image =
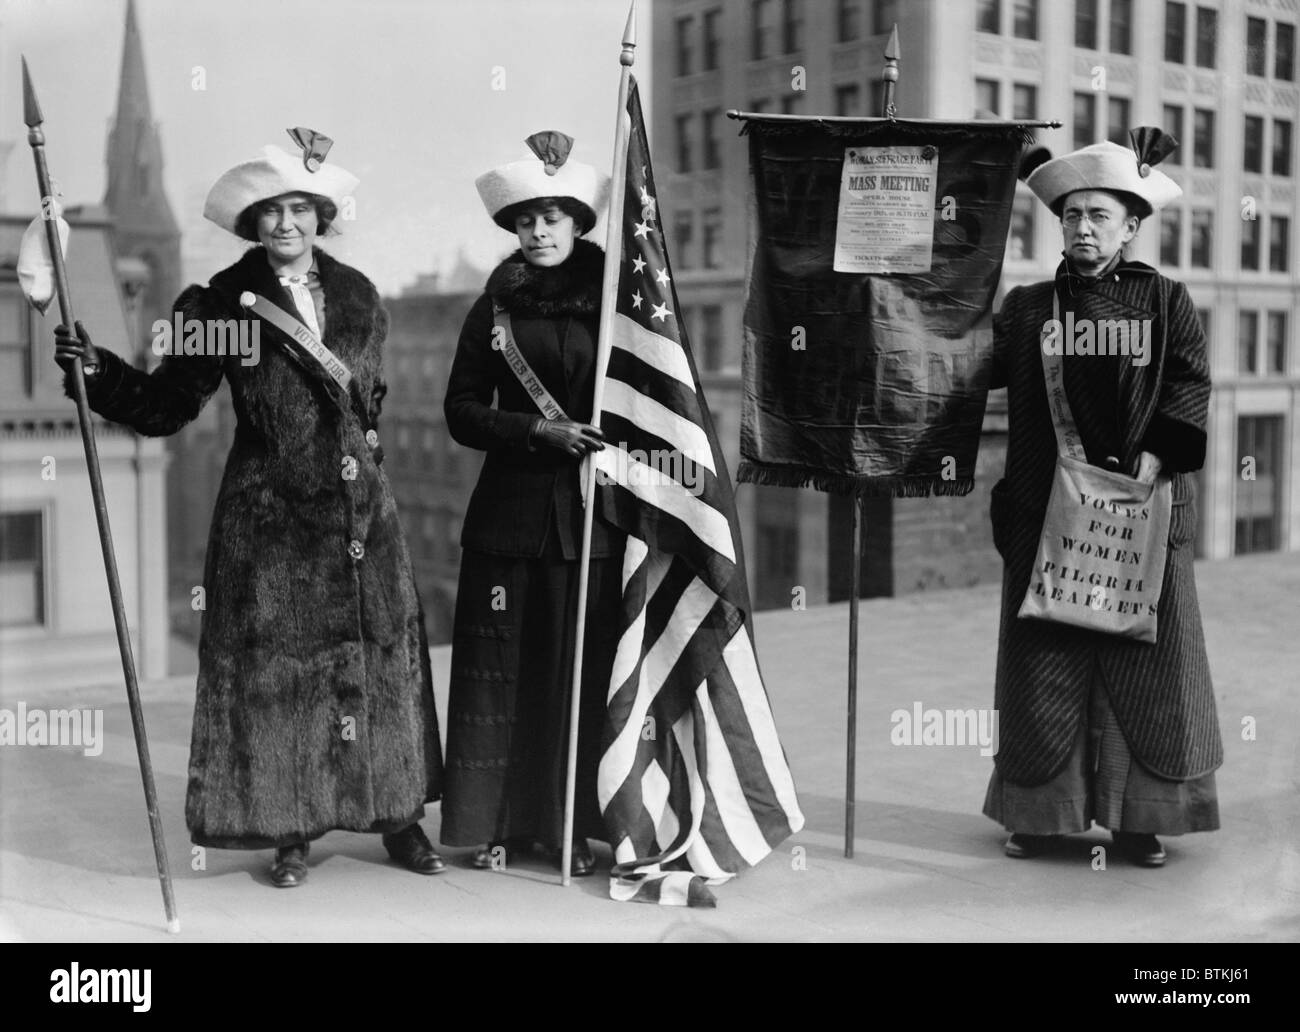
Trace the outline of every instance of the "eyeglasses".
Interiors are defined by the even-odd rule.
[[[1100,228],[1107,226],[1112,219],[1111,215],[1103,211],[1098,211],[1091,215],[1075,211],[1071,211],[1062,216],[1061,221],[1067,228],[1075,228],[1083,221],[1089,222],[1092,226]]]

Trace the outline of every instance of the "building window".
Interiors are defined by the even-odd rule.
[[[1132,0],[1111,0],[1109,16],[1109,49],[1112,53],[1128,55],[1132,53]]]
[[[1286,374],[1286,335],[1287,315],[1286,311],[1268,311],[1267,318],[1265,364],[1264,370],[1267,374],[1282,375]]]
[[[689,269],[693,267],[693,248],[692,243],[694,223],[693,213],[688,211],[679,211],[675,216],[673,238],[674,252],[681,269]]]
[[[33,322],[31,310],[13,272],[0,271],[0,299],[0,397],[31,397],[34,389],[33,374]]]
[[[1270,217],[1269,234],[1269,270],[1276,272],[1287,272],[1289,265],[1289,231],[1290,221],[1288,217],[1274,215]]]
[[[873,7],[873,31],[875,35],[882,35],[890,32],[897,20],[897,0],[875,0]]]
[[[675,74],[680,77],[692,74],[693,53],[694,17],[682,17],[675,20]]]
[[[1272,171],[1273,175],[1288,177],[1292,174],[1291,154],[1292,150],[1292,124],[1289,120],[1274,119],[1273,124],[1272,153]]]
[[[751,59],[756,60],[763,60],[772,53],[773,43],[772,37],[773,27],[770,20],[772,16],[772,0],[751,0]]]
[[[1108,140],[1121,146],[1129,146],[1128,132],[1130,125],[1130,100],[1126,98],[1110,97],[1108,101]]]
[[[714,108],[702,112],[701,117],[703,136],[702,165],[703,169],[715,169],[720,167],[720,155],[718,137],[718,124],[720,113],[719,109]]]
[[[1013,93],[1012,118],[1017,119],[1034,119],[1038,118],[1037,109],[1037,86],[1017,83],[1012,86]]]
[[[1034,40],[1038,39],[1038,0],[1013,0],[1013,35],[1018,38]]]
[[[704,12],[702,17],[703,35],[702,69],[706,71],[716,70],[719,66],[719,49],[720,45],[719,26],[722,12],[719,8]]]
[[[1254,480],[1235,476],[1235,554],[1275,550],[1280,547],[1282,444],[1283,417],[1276,415],[1263,416],[1242,416],[1238,418],[1238,456],[1237,469],[1243,469],[1246,459],[1254,469]]]
[[[1074,149],[1078,149],[1096,142],[1095,94],[1091,92],[1076,92],[1074,95],[1073,128]]]
[[[858,117],[863,116],[861,87],[857,84],[847,84],[835,87],[835,114],[842,117]]]
[[[868,111],[868,117],[874,112],[883,117],[885,113],[884,108],[884,81],[880,79],[874,79],[870,85],[870,105]]]
[[[786,114],[798,114],[802,113],[805,98],[803,92],[796,92],[785,95],[781,99],[781,113]]]
[[[996,116],[1000,111],[1000,84],[994,80],[978,78],[975,81],[975,93],[976,109],[989,112]]]
[[[0,514],[0,627],[44,626],[46,622],[45,607],[46,590],[44,556],[44,520],[41,511],[9,512]]]
[[[1164,61],[1181,64],[1186,62],[1186,4],[1179,2],[1165,2],[1165,26]]]
[[[1279,22],[1275,24],[1274,77],[1283,81],[1293,81],[1295,76],[1295,26]]]
[[[1252,374],[1258,373],[1258,349],[1257,345],[1258,325],[1258,311],[1240,310],[1238,316],[1238,374]]]
[[[784,54],[792,54],[801,50],[803,46],[803,35],[804,17],[803,0],[782,0],[782,41]]]
[[[1035,257],[1034,246],[1035,223],[1034,218],[1036,200],[1031,194],[1017,193],[1012,206],[1008,247],[1008,257],[1013,260],[1031,260]]]
[[[716,371],[722,367],[722,308],[718,305],[703,305],[698,308],[698,325],[700,329],[699,344],[699,352],[703,371]]]
[[[1263,172],[1264,121],[1263,117],[1247,115],[1244,120],[1243,141],[1243,170],[1248,173],[1259,173]]]
[[[1182,210],[1177,208],[1166,208],[1161,211],[1160,222],[1160,261],[1162,265],[1175,267],[1181,265],[1181,248]]]
[[[1191,244],[1190,265],[1194,268],[1211,268],[1212,249],[1213,212],[1209,210],[1196,210],[1191,213]]]
[[[1193,134],[1193,166],[1203,168],[1214,168],[1214,112],[1202,109],[1194,109]]]
[[[1247,74],[1263,77],[1266,73],[1266,50],[1267,22],[1263,19],[1248,17],[1246,21],[1246,37],[1245,66]]]
[[[693,170],[691,141],[693,122],[693,115],[688,114],[676,116],[677,170],[682,173],[688,173]]]
[[[1217,11],[1209,8],[1196,7],[1196,49],[1195,62],[1197,66],[1211,69],[1216,67],[1217,32]]]
[[[1000,22],[1001,18],[1000,0],[976,0],[976,26],[977,30],[996,34],[1001,32]]]
[[[721,259],[722,213],[720,208],[709,208],[702,213],[702,266],[707,269],[715,269],[721,267]]]
[[[1096,49],[1097,42],[1098,0],[1075,0],[1074,46],[1083,48]]]
[[[838,0],[837,9],[837,42],[850,42],[859,39],[861,35],[861,0]]]
[[[762,113],[767,111],[770,106],[770,99],[766,98],[756,98],[750,101],[749,110],[754,113]]]
[[[1240,266],[1243,271],[1258,271],[1260,267],[1260,245],[1261,239],[1258,219],[1242,219],[1241,224],[1241,243]]]
[[[1181,165],[1181,144],[1183,140],[1183,108],[1178,105],[1164,105],[1162,117],[1164,130],[1179,141],[1179,146],[1164,160],[1170,165]]]

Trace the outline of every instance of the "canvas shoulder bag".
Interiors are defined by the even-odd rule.
[[[1151,484],[1089,464],[1066,395],[1061,356],[1040,345],[1048,400],[1058,445],[1058,455],[1048,505],[1028,590],[1017,615],[1083,628],[1153,644],[1157,641],[1158,609],[1165,565],[1172,504],[1172,481],[1162,474]],[[1053,291],[1053,317],[1060,326],[1060,305]]]

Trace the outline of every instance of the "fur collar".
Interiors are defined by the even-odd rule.
[[[587,240],[576,239],[572,253],[563,264],[553,267],[541,267],[530,264],[519,249],[501,262],[488,278],[486,291],[494,302],[513,314],[541,317],[598,314],[600,309],[604,262],[604,252],[599,246]]]

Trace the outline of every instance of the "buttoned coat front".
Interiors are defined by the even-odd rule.
[[[1192,567],[1196,520],[1194,472],[1204,463],[1210,380],[1204,335],[1185,287],[1139,262],[1122,262],[1104,281],[1068,301],[1079,319],[1150,319],[1150,361],[1116,360],[1107,374],[1101,358],[1079,355],[1063,358],[1067,394],[1092,464],[1102,465],[1110,453],[1131,473],[1143,449],[1159,455],[1172,478],[1173,507],[1155,645],[1016,616],[1030,581],[1053,478],[1057,448],[1042,368],[1041,336],[1052,315],[1053,281],[1010,290],[995,321],[995,358],[991,387],[1008,387],[1008,437],[1006,475],[993,490],[992,517],[995,543],[1004,560],[995,696],[1001,734],[996,766],[1007,781],[1029,787],[1046,782],[1064,767],[1087,713],[1090,691],[1103,686],[1132,752],[1148,771],[1171,780],[1187,780],[1206,774],[1222,764],[1222,749]]]
[[[318,366],[290,348],[287,336],[239,306],[240,294],[251,290],[293,314],[293,302],[275,277],[263,248],[255,247],[203,287],[191,286],[176,300],[176,312],[211,346],[217,322],[260,334],[255,364],[238,355],[171,354],[147,375],[105,351],[103,370],[88,383],[94,411],[151,436],[172,434],[194,419],[225,377],[238,421],[210,526],[203,586],[205,593],[186,808],[187,823],[195,843],[236,848],[271,847],[314,838],[331,829],[386,832],[415,821],[440,791],[441,756],[424,627],[408,554],[388,480],[366,440],[361,420]],[[381,354],[388,319],[371,282],[318,249],[315,254],[326,311],[324,343],[350,369],[375,418],[382,393]]]

